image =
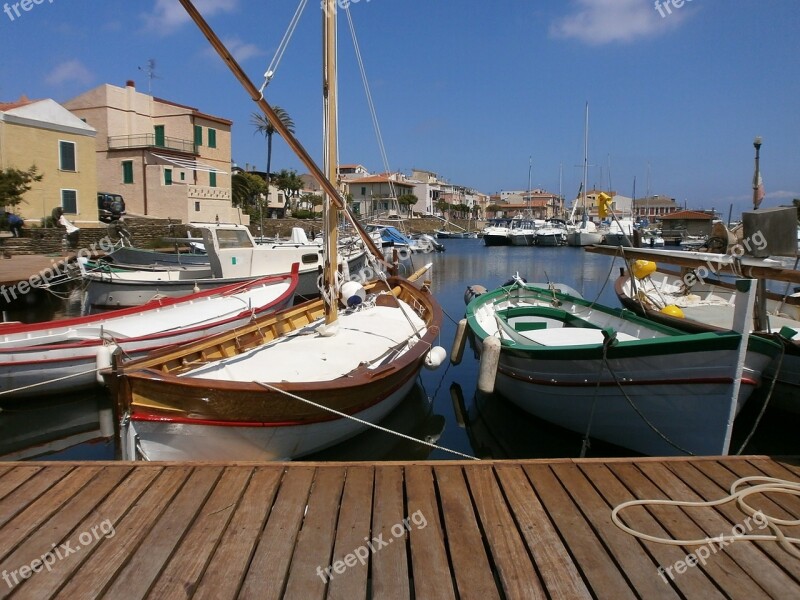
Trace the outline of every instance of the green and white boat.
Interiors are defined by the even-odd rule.
[[[531,414],[561,426],[648,455],[723,455],[728,454],[734,418],[761,380],[762,372],[782,350],[777,342],[736,331],[688,333],[639,317],[627,310],[612,309],[553,289],[545,289],[516,281],[470,300],[465,315],[477,349],[482,352],[481,382],[493,381],[495,390]],[[736,302],[743,322],[752,312],[752,302]],[[742,288],[752,285],[752,280],[743,280]]]

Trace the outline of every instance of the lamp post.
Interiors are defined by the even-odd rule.
[[[759,188],[760,186],[760,170],[759,166],[760,154],[760,148],[762,144],[762,139],[760,136],[756,136],[753,143],[755,150],[755,169],[753,181],[753,209],[757,210],[761,201]]]

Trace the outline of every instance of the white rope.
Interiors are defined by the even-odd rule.
[[[669,545],[692,546],[745,540],[758,541],[777,541],[787,552],[800,559],[800,538],[787,537],[779,526],[800,526],[800,519],[780,519],[766,515],[761,511],[757,511],[744,501],[746,497],[753,494],[781,493],[800,496],[800,483],[770,477],[752,476],[738,479],[731,486],[730,495],[715,501],[691,501],[650,499],[628,501],[617,506],[611,513],[612,521],[622,530],[642,540]],[[634,506],[662,505],[692,507],[711,507],[727,503],[735,499],[740,510],[751,517],[758,515],[772,531],[775,535],[724,535],[688,540],[679,540],[649,535],[633,529],[623,523],[618,514],[627,507]],[[763,482],[737,492],[737,488],[742,484],[756,481]]]
[[[100,367],[52,379],[31,384],[13,389],[0,391],[0,396],[15,393],[61,381],[62,381],[88,374],[95,373],[108,367]]]
[[[413,437],[355,417],[296,395],[264,382],[255,382],[259,385],[269,390],[283,394],[291,398],[336,415],[342,418],[346,418],[365,426],[414,442],[439,450],[472,460],[480,460],[479,458],[469,455],[423,440]]]
[[[388,158],[386,152],[374,103],[371,93],[363,60],[358,42],[352,17],[348,6],[345,10],[356,56],[369,109],[377,139],[384,168],[386,173],[390,191],[390,196],[396,199],[396,194],[393,182],[389,175],[390,171]]]
[[[301,0],[284,36],[280,43],[272,60],[264,74],[264,81],[259,90],[262,100],[265,89],[272,79],[285,52],[289,42],[296,28],[303,11],[307,3],[307,0]]]

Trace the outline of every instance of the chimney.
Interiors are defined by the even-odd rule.
[[[127,80],[126,83],[126,87],[135,88],[135,84],[134,80]]]

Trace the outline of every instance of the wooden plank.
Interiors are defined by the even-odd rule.
[[[450,565],[444,541],[444,534],[439,512],[431,467],[421,466],[410,466],[405,471],[407,506],[405,518],[414,518],[419,525],[410,525],[408,533],[402,520],[396,522],[388,529],[377,532],[387,544],[404,544],[407,538],[410,545],[414,587],[416,598],[455,600],[455,596]]]
[[[38,499],[44,493],[66,477],[74,467],[63,465],[49,467],[33,474],[4,498],[0,502],[0,528],[9,522],[12,518]]]
[[[515,519],[542,578],[550,598],[578,599],[592,597],[578,570],[535,493],[524,471],[517,465],[498,465],[495,470],[499,478]]]
[[[784,466],[770,460],[754,460],[750,463],[762,472],[765,476],[785,480],[796,483],[800,482],[800,478]],[[794,519],[800,519],[800,497],[789,494],[778,494],[773,496],[774,501],[780,504],[786,510],[792,514]]]
[[[221,467],[201,467],[195,469],[182,488],[162,514],[140,546],[116,576],[106,594],[110,597],[144,597],[152,587],[180,542],[190,527],[220,478]]]
[[[100,596],[114,583],[114,579],[141,545],[159,519],[162,513],[179,491],[193,470],[191,467],[180,467],[174,466],[163,470],[125,514],[123,518],[115,524],[115,533],[112,543],[105,543],[100,546],[73,576],[58,594],[65,598],[92,598]]]
[[[252,468],[240,467],[227,467],[188,532],[182,540],[149,594],[151,598],[166,599],[182,599],[193,596],[194,591],[238,505],[253,472]]]
[[[800,478],[800,459],[789,457],[785,457],[783,458],[776,459],[769,461],[775,463],[775,464],[784,468],[791,472],[796,478]]]
[[[0,559],[6,559],[19,543],[26,538],[44,522],[48,520],[62,505],[66,503],[78,492],[83,488],[102,470],[98,467],[83,467],[71,471],[62,479],[49,488],[48,493],[40,497],[29,505],[4,526],[0,530],[0,538],[6,548],[0,549]]]
[[[616,563],[642,597],[676,597],[675,591],[665,585],[657,575],[657,565],[636,539],[622,531],[611,522],[611,508],[608,503],[593,487],[576,465],[554,465],[553,472],[567,491],[575,500],[579,508]]]
[[[445,529],[447,534],[446,540],[459,597],[462,600],[491,600],[500,597],[490,561],[484,546],[483,539],[461,466],[441,466],[437,465],[434,469],[440,497]]]
[[[296,541],[306,509],[309,495],[315,472],[314,468],[301,466],[287,468],[270,513],[247,572],[239,594],[240,598],[268,599],[272,598],[277,599],[282,598]]]
[[[333,599],[345,598],[355,600],[367,598],[367,591],[371,550],[366,542],[370,541],[374,476],[374,468],[370,466],[354,466],[347,468],[344,490],[342,497],[333,555],[334,560],[339,560],[358,549],[358,563],[340,575],[336,575],[329,583],[327,597]],[[365,552],[369,554],[363,559]]]
[[[21,589],[22,595],[32,598],[48,598],[57,592],[92,555],[103,544],[108,548],[114,548],[116,533],[119,522],[132,504],[136,501],[163,469],[159,467],[137,467],[92,511],[85,518],[73,531],[84,532],[101,524],[100,532],[107,531],[105,539],[90,547],[82,547],[80,552],[55,562],[47,573],[41,572],[27,581]],[[109,532],[106,522],[110,522],[114,529]]]
[[[220,542],[193,595],[193,600],[219,600],[236,598],[243,581],[271,508],[284,471],[283,466],[275,466],[257,467],[250,480],[246,490]]]
[[[404,599],[411,598],[409,568],[406,547],[402,544],[393,544],[373,554],[371,566],[372,584],[372,598],[391,598]],[[392,525],[402,520],[405,516],[403,500],[403,469],[398,466],[382,466],[376,469],[373,500],[372,536],[376,537],[382,533],[390,531]]]
[[[17,467],[5,469],[5,474],[0,479],[0,500],[1,500],[43,469],[39,466],[32,467],[24,466],[15,466]]]
[[[74,529],[130,471],[130,466],[121,466],[116,468],[105,468],[86,484],[80,487],[81,491],[80,495],[71,497],[48,519],[42,523],[23,540],[18,540],[18,544],[0,564],[0,573],[8,571],[15,573],[22,567],[29,565],[49,552],[55,546],[66,544],[69,549],[75,552],[89,550],[101,536],[96,537],[89,531]],[[3,598],[12,591],[0,585],[0,598]],[[7,536],[3,536],[3,541],[13,547],[14,540]],[[16,518],[9,526],[16,526]],[[99,522],[93,526],[99,527]]]
[[[704,463],[696,465],[696,468],[717,485],[720,496],[728,495],[732,481],[741,477],[762,475],[760,471],[748,463],[742,462],[737,462],[730,465],[737,470],[733,473],[720,463]],[[763,550],[786,571],[794,577],[796,581],[800,581],[800,562],[776,543],[772,542],[754,542]],[[747,498],[747,503],[757,510],[761,510],[763,514],[782,519],[793,519],[794,517],[770,499],[784,494],[774,494],[765,496],[751,496]],[[733,512],[728,512],[726,516],[731,520]],[[758,533],[769,532],[768,528]]]
[[[576,565],[590,585],[590,588],[596,596],[612,598],[637,598],[624,575],[621,571],[577,507],[577,500],[567,494],[547,464],[543,463],[530,464],[526,462],[523,467],[542,503],[569,551],[575,558]]]
[[[714,552],[706,561],[706,565],[699,565],[710,572],[718,567],[723,571],[713,575],[718,584],[730,597],[756,598],[767,597],[764,591],[752,578],[752,574],[745,564],[750,560],[759,561],[760,550],[741,544],[733,544],[720,548],[717,543],[707,547]],[[698,508],[686,509],[679,507],[663,507],[664,511],[676,517],[677,526],[667,528],[676,539],[702,539],[730,533],[731,525],[724,520],[714,508]],[[639,498],[657,497],[693,501],[708,500],[696,494],[669,469],[669,465],[638,464],[642,472],[659,490],[656,496],[640,495]],[[688,554],[697,549],[697,545],[685,548]]]
[[[286,598],[301,598],[312,600],[324,598],[327,586],[320,574],[330,565],[335,564],[336,568],[340,567],[346,571],[351,566],[344,563],[333,563],[333,552],[336,529],[345,475],[345,470],[341,467],[317,468],[306,512],[293,555],[285,594]],[[333,573],[334,577],[339,574],[338,570]]]
[[[493,556],[495,565],[506,596],[524,598],[547,598],[544,590],[522,539],[497,482],[491,465],[476,465],[472,468],[467,469],[466,473],[474,503],[479,513],[481,525]]]
[[[753,579],[763,589],[771,596],[778,597],[796,585],[795,581],[776,565],[762,547],[751,542],[732,542],[725,549]],[[691,464],[685,463],[678,465],[668,465],[671,471],[680,477],[681,481],[695,492],[698,498],[717,500],[728,495],[727,492],[721,491],[717,485]],[[750,533],[754,535],[761,533],[757,523],[748,515],[739,510],[734,501],[714,507],[729,521],[721,520],[725,528],[718,531],[731,536],[733,527],[741,526],[745,534]]]
[[[667,587],[671,585],[677,588],[683,597],[708,599],[725,597],[702,569],[689,569],[679,577],[670,578],[663,569],[686,558],[686,552],[678,546],[661,544],[641,540],[642,545],[659,565],[653,573],[665,585],[664,594],[668,594]],[[614,474],[615,469],[598,463],[579,465],[581,469],[606,500],[613,507],[634,499],[629,491]],[[669,534],[661,525],[644,507],[632,507],[622,511],[620,516],[627,525],[639,531],[646,531],[655,536],[669,538]]]

